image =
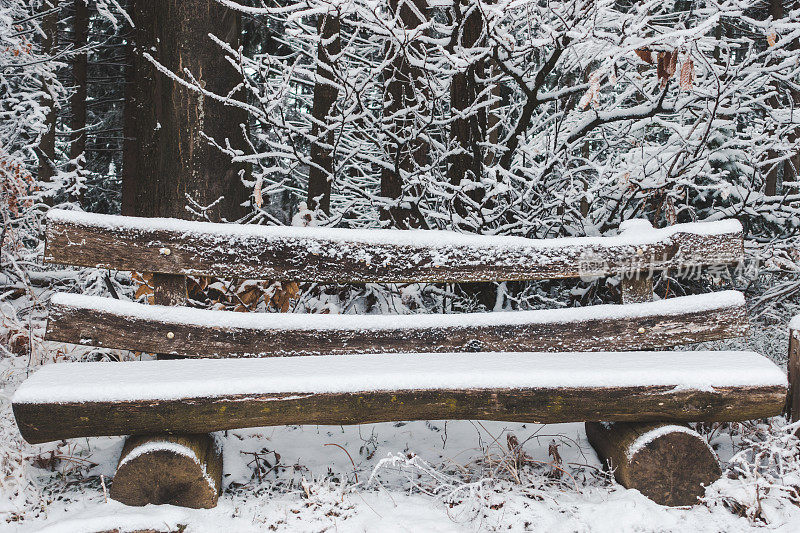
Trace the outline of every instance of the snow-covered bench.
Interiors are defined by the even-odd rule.
[[[50,340],[179,356],[187,359],[106,363],[59,363],[42,367],[20,386],[13,399],[14,414],[23,437],[33,443],[84,436],[127,435],[111,496],[130,504],[171,503],[198,507],[215,505],[221,482],[221,455],[208,433],[221,430],[284,424],[342,424],[421,419],[485,419],[534,422],[586,421],[588,437],[602,458],[613,463],[618,480],[665,504],[686,504],[720,473],[716,458],[701,437],[682,422],[747,420],[780,414],[786,401],[787,376],[768,360],[753,352],[645,351],[671,346],[743,335],[748,330],[743,295],[733,291],[653,301],[651,278],[633,273],[736,262],[742,255],[742,229],[736,221],[680,225],[657,230],[639,221],[628,223],[617,237],[542,240],[461,235],[447,232],[241,226],[50,211],[47,230],[46,260],[65,264],[154,272],[156,306],[66,293],[53,296],[46,338]],[[322,282],[435,282],[539,279],[622,274],[623,304],[574,309],[452,315],[363,316],[345,315],[251,314],[184,308],[186,274]]]

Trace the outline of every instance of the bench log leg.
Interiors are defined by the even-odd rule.
[[[124,445],[110,494],[112,498],[128,505],[139,506],[150,504],[169,504],[193,508],[211,508],[216,506],[221,489],[222,461],[221,451],[211,434],[159,434],[158,435],[129,437]],[[153,277],[154,304],[168,306],[185,305],[187,297],[185,276],[155,273]],[[157,359],[173,359],[173,355],[157,354]]]
[[[617,482],[624,487],[637,490],[660,505],[694,505],[705,491],[704,487],[716,481],[722,474],[716,455],[700,435],[686,427],[655,423],[623,422],[610,423],[598,422],[586,422],[586,435],[605,466],[613,470]]]
[[[800,330],[790,330],[789,340],[788,367],[789,390],[787,398],[786,413],[791,422],[795,422],[800,420]],[[800,428],[794,433],[800,437]]]
[[[169,504],[192,508],[211,508],[216,506],[221,487],[222,469],[222,452],[210,434],[186,435],[164,435],[128,437],[123,448],[117,471],[110,489],[110,497],[127,505],[140,506],[151,504]]]
[[[634,488],[660,505],[693,505],[704,492],[704,486],[716,481],[721,475],[721,470],[716,456],[701,436],[685,427],[666,423],[610,423],[587,422],[585,426],[587,437],[604,465],[613,469],[616,481],[627,488]],[[641,272],[621,278],[622,304],[647,302],[653,300],[653,281],[649,273]]]

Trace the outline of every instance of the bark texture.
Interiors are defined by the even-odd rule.
[[[622,300],[622,304],[641,303],[653,301],[653,282],[652,277],[642,272],[637,272],[630,275],[624,275],[621,282]]]
[[[792,423],[800,419],[800,331],[792,330],[790,333],[790,337],[788,363],[789,393],[787,400],[787,411],[790,416]],[[796,432],[800,435],[800,429]]]
[[[384,112],[387,136],[386,148],[390,167],[381,170],[381,196],[399,201],[404,195],[405,181],[408,175],[428,163],[428,147],[426,141],[419,136],[419,127],[414,116],[426,99],[421,97],[424,91],[423,71],[409,60],[408,54],[422,56],[423,48],[419,42],[412,42],[406,47],[388,47],[387,54],[392,54],[392,59],[384,71],[385,88],[384,101]],[[404,29],[415,30],[426,20],[428,9],[427,0],[389,0],[389,7],[399,18]],[[400,203],[382,210],[380,218],[393,227],[404,229],[424,226],[424,221],[417,207]]]
[[[139,158],[138,149],[137,129],[138,123],[137,110],[139,106],[137,99],[143,97],[137,86],[137,77],[141,77],[139,73],[139,60],[136,48],[136,30],[129,30],[124,48],[125,64],[124,108],[123,113],[123,149],[121,174],[122,180],[122,191],[121,214],[127,216],[137,216],[137,200],[139,184],[138,163]],[[129,0],[128,7],[129,13],[135,13],[137,0]]]
[[[70,124],[70,150],[69,154],[70,160],[74,161],[73,170],[83,166],[76,161],[85,153],[86,144],[87,82],[88,64],[87,51],[74,55],[72,62],[72,74],[75,91],[70,98],[71,119]],[[87,46],[89,27],[89,10],[86,0],[74,0],[74,11],[73,22],[74,42],[75,50]]]
[[[50,93],[52,80],[42,79],[44,93],[41,104],[50,108],[45,119],[48,129],[42,136],[38,149],[39,160],[38,177],[39,181],[50,182],[56,173],[55,163],[56,157],[55,151],[57,111],[56,104]],[[56,11],[43,17],[41,23],[41,29],[43,33],[41,44],[42,53],[47,56],[55,53],[58,42],[58,28],[60,12]],[[45,0],[42,6],[44,12],[59,7],[59,0]]]
[[[246,167],[232,164],[229,156],[210,144],[205,135],[224,145],[227,138],[233,147],[245,148],[241,124],[247,124],[247,112],[223,104],[180,85],[162,73],[143,55],[149,54],[166,68],[188,80],[187,69],[200,86],[216,94],[228,94],[240,78],[237,72],[227,61],[219,46],[209,39],[208,34],[212,33],[236,49],[240,39],[240,19],[237,13],[212,0],[136,0],[132,13],[136,29],[134,38],[136,45],[132,88],[136,92],[127,111],[129,120],[135,120],[135,130],[125,134],[135,134],[136,140],[132,147],[137,159],[135,165],[136,183],[123,188],[126,195],[134,194],[134,199],[123,199],[128,212],[133,211],[137,216],[188,218],[199,217],[187,211],[187,206],[201,212],[200,218],[216,221],[237,219],[245,213],[242,205],[248,197],[240,176]]]
[[[469,109],[479,103],[486,78],[486,61],[478,60],[453,75],[450,88],[450,105],[453,110],[450,130],[451,148],[453,152],[448,158],[447,180],[456,187],[463,181],[473,183],[466,195],[466,199],[460,195],[455,195],[455,212],[464,219],[471,214],[480,216],[480,208],[485,194],[480,184],[483,172],[483,153],[482,143],[485,143],[488,124],[486,106],[470,112]],[[469,3],[455,0],[453,6],[453,12],[457,22],[451,42],[451,50],[456,53],[461,49],[470,49],[482,43],[485,39],[482,11]]]
[[[333,58],[341,52],[341,41],[339,35],[341,23],[337,14],[332,11],[318,16],[317,26],[320,39],[318,50],[317,78],[314,87],[312,115],[313,121],[312,127],[311,164],[309,171],[308,192],[308,205],[311,210],[318,209],[330,214],[330,200],[334,168],[333,150],[334,132],[327,119],[338,97],[338,87],[333,71]]]

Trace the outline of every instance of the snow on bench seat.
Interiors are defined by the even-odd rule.
[[[742,227],[737,220],[682,224],[654,230],[645,220],[626,221],[619,235],[610,237],[578,237],[536,240],[519,237],[472,235],[448,231],[361,229],[243,225],[104,215],[51,209],[48,213],[45,261],[77,265],[161,273],[322,282],[407,282],[490,281],[590,276],[697,265],[722,264],[740,260],[743,254]]]
[[[734,290],[715,293],[681,297],[648,303],[527,311],[456,314],[355,315],[277,313],[239,313],[142,304],[101,297],[59,293],[52,297],[46,338],[50,340],[144,352],[206,357],[328,354],[349,353],[483,350],[522,351],[597,351],[646,349],[741,336],[748,331],[744,295]]]
[[[42,367],[20,386],[13,398],[14,413],[23,436],[31,443],[72,437],[160,432],[204,432],[245,427],[287,424],[338,424],[421,419],[486,419],[546,422],[605,420],[723,421],[752,419],[781,413],[787,388],[786,375],[769,360],[753,352],[688,351],[684,352],[407,354],[382,354],[255,359],[209,359],[53,364]]]

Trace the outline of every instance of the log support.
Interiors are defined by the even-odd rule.
[[[800,330],[790,329],[789,341],[788,370],[789,392],[787,398],[787,403],[786,407],[787,417],[793,422],[800,420]],[[800,437],[800,429],[795,433]]]
[[[716,456],[702,436],[686,427],[659,423],[603,423],[591,422],[586,424],[587,438],[598,454],[603,464],[614,472],[615,479],[626,488],[636,489],[659,505],[675,506],[694,505],[703,494],[706,486],[717,480],[722,473]]]
[[[679,426],[664,422],[625,422],[609,423],[587,422],[585,426],[588,439],[604,465],[614,472],[615,480],[625,487],[636,489],[657,503],[664,505],[693,505],[704,492],[704,487],[719,478],[721,471],[716,456],[700,435],[684,426]],[[630,276],[623,276],[621,290],[623,304],[648,302],[653,300],[653,286],[652,277],[641,272]]]
[[[221,490],[222,460],[221,450],[211,434],[156,434],[129,437],[124,445],[111,491],[112,498],[128,505],[139,506],[150,504],[169,504],[192,508],[215,508]],[[155,273],[153,277],[154,303],[158,305],[184,305],[186,301],[186,278],[182,276]],[[170,355],[157,354],[157,359],[172,359],[177,357]]]
[[[127,505],[140,506],[151,504],[168,504],[192,508],[211,508],[216,506],[221,487],[222,467],[222,457],[220,449],[210,434],[187,435],[175,435],[136,436],[128,438],[121,453],[118,469],[110,490],[110,497]]]

